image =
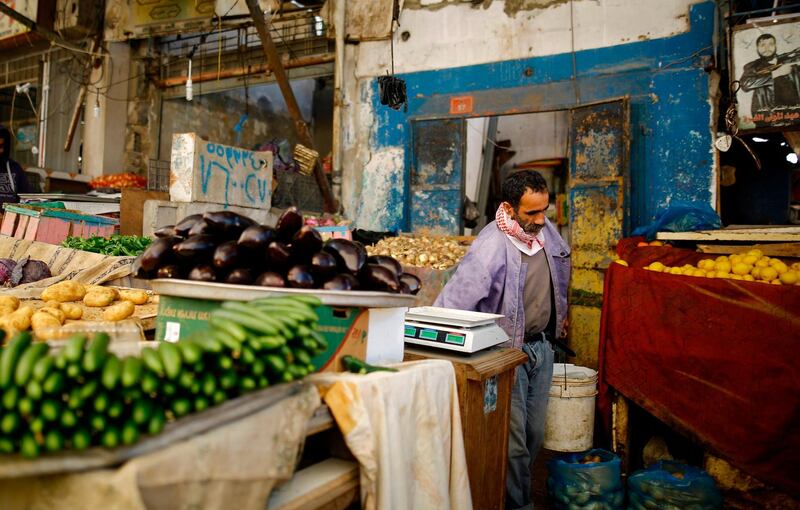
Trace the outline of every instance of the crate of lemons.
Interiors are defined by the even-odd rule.
[[[696,266],[688,264],[678,267],[669,267],[660,262],[654,262],[643,268],[646,270],[688,276],[710,278],[718,278],[756,282],[777,285],[800,285],[800,262],[789,264],[777,258],[766,257],[759,249],[753,249],[748,252],[703,259],[698,262]]]
[[[43,290],[41,297],[42,306],[36,307],[27,301],[22,301],[12,296],[0,296],[0,329],[3,329],[8,337],[22,331],[32,330],[38,338],[49,339],[50,334],[56,332],[68,320],[80,320],[86,317],[86,309],[102,309],[102,320],[112,322],[122,321],[135,313],[137,305],[146,304],[150,298],[146,291],[133,289],[126,290],[94,285],[87,285],[71,280],[66,280],[50,286]]]

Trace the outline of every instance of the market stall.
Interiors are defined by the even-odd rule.
[[[431,501],[451,500],[453,508],[471,508],[452,364],[443,361],[400,365],[392,371],[370,365],[403,361],[403,317],[421,283],[390,256],[367,256],[365,248],[342,237],[325,240],[311,227],[303,225],[299,210],[286,211],[273,229],[229,211],[198,215],[160,230],[159,237],[136,258],[96,254],[120,250],[119,238],[72,239],[71,243],[82,250],[46,245],[52,262],[69,253],[72,259],[125,260],[127,270],[150,280],[151,291],[95,285],[102,280],[81,280],[79,272],[52,265],[52,277],[11,290],[4,325],[7,341],[0,358],[0,386],[5,412],[0,428],[0,483],[3,509],[44,504],[56,488],[66,495],[59,503],[66,504],[90,483],[108,490],[97,493],[98,505],[125,508],[169,508],[187,504],[237,501],[237,506],[261,508],[269,496],[271,508],[294,508],[304,500],[307,508],[323,508],[360,498],[366,508],[387,507],[404,500],[428,507]],[[302,450],[305,456],[320,450],[301,448],[307,438],[326,431],[340,433],[352,454],[341,459],[327,457],[294,473]],[[125,307],[126,319],[142,320],[146,307],[156,326],[156,343],[127,338],[120,327],[109,327],[109,314]],[[404,442],[429,456],[411,455],[407,471],[390,468],[397,454],[390,441],[402,430],[415,431]],[[415,490],[414,475],[424,465],[430,475],[426,491]],[[401,398],[413,412],[399,415],[397,406],[382,407]],[[79,309],[83,316],[74,330],[66,312]],[[270,497],[271,488],[286,481],[296,491],[280,490]],[[391,430],[378,427],[379,415],[390,415]],[[343,369],[363,373],[380,372],[366,377],[341,375]],[[48,330],[36,326],[44,317],[54,324]],[[93,314],[105,319],[89,327]]]
[[[691,437],[748,474],[796,496],[800,490],[793,453],[800,447],[800,410],[797,341],[800,336],[800,287],[791,283],[791,261],[758,262],[765,257],[758,253],[742,253],[742,257],[753,256],[754,261],[715,256],[667,246],[636,247],[642,239],[626,239],[619,243],[618,254],[628,265],[612,264],[606,274],[600,348],[601,391],[598,405],[607,434],[611,435],[612,390],[635,403],[671,427]],[[624,435],[623,424],[617,421],[614,432]],[[752,269],[763,268],[752,275]]]

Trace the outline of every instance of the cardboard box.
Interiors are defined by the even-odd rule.
[[[167,200],[169,196],[167,192],[143,190],[130,188],[123,189],[120,204],[120,234],[125,235],[136,235],[141,236],[143,232],[143,219],[145,202],[149,200]]]
[[[392,363],[401,362],[403,357],[403,328],[407,307],[378,308],[344,307],[322,305],[316,309],[319,319],[319,330],[328,342],[328,350],[312,359],[312,363],[320,372],[337,372],[342,370],[340,359],[345,355],[351,355],[372,363]],[[221,301],[206,300],[161,295],[156,326],[156,341],[176,341],[191,334],[208,330],[208,321],[213,311],[221,306]]]
[[[269,210],[271,206],[273,165],[273,156],[271,152],[256,152],[204,140],[194,133],[173,134],[170,173],[170,200],[177,202],[199,202],[219,204],[225,207],[236,206]]]

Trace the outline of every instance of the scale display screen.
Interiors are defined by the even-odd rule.
[[[406,325],[404,334],[406,338],[424,340],[432,342],[444,343],[461,346],[465,345],[466,335],[459,333],[450,332],[436,329],[409,325]]]

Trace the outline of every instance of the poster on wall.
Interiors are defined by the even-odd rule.
[[[735,27],[732,33],[731,53],[734,84],[738,106],[738,125],[741,130],[776,128],[800,125],[800,16],[782,19],[772,18]]]
[[[0,40],[18,35],[29,31],[29,29],[6,15],[0,13]],[[33,20],[37,20],[38,0],[0,0],[3,3],[7,5],[16,11]]]

